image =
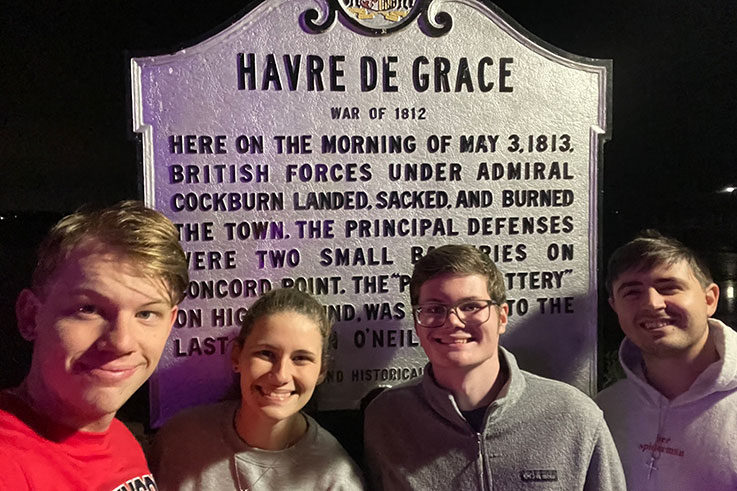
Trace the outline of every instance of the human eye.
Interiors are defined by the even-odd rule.
[[[275,354],[273,351],[266,349],[260,349],[262,350],[258,350],[253,354],[258,358],[266,360],[271,361],[275,359]]]
[[[673,295],[681,291],[681,285],[674,283],[667,283],[669,284],[664,284],[657,287],[657,291],[662,295]]]
[[[628,288],[624,290],[623,290],[621,294],[623,298],[626,298],[630,299],[635,298],[639,295],[640,291],[639,289],[633,288]]]
[[[75,309],[75,314],[81,317],[90,318],[88,317],[93,317],[99,314],[99,308],[93,304],[81,304]]]
[[[300,365],[305,365],[316,362],[315,361],[315,357],[312,356],[307,354],[297,354],[292,357],[293,360],[295,364]]]
[[[446,306],[442,304],[426,304],[420,306],[420,312],[428,314],[444,314],[446,310]]]
[[[464,302],[458,306],[458,309],[463,312],[470,313],[474,313],[478,312],[483,309],[488,305],[487,302],[481,301],[467,301],[469,302]]]
[[[159,313],[156,312],[151,310],[144,310],[137,312],[136,317],[143,320],[151,320],[156,318],[159,317]]]

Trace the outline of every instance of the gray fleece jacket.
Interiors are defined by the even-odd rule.
[[[369,405],[366,412],[365,427],[366,462],[372,490],[504,490],[625,491],[625,481],[618,455],[600,410],[587,396],[571,386],[520,370],[512,354],[500,347],[501,361],[508,367],[509,379],[498,399],[491,403],[486,411],[484,427],[480,433],[475,432],[460,412],[453,395],[436,383],[429,365],[420,382],[388,389]]]

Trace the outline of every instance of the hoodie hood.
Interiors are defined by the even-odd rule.
[[[700,399],[713,393],[734,390],[737,386],[737,353],[726,348],[728,345],[734,346],[737,341],[737,333],[720,321],[715,319],[709,319],[709,335],[713,340],[720,358],[707,367],[697,378],[688,390],[671,401],[671,407],[683,405]],[[644,364],[640,349],[628,339],[624,338],[619,350],[619,359],[628,379],[634,383],[644,394],[646,398],[654,402],[663,397],[660,393],[647,382],[643,368]]]

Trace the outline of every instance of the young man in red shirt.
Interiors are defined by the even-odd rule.
[[[177,230],[167,218],[137,202],[128,201],[103,210],[78,212],[61,219],[42,242],[31,288],[21,291],[16,306],[19,331],[25,339],[34,343],[30,371],[20,386],[0,393],[0,489],[15,491],[29,489],[83,490],[157,490],[141,449],[134,437],[115,416],[116,412],[149,377],[157,365],[188,282],[187,262],[178,240]]]

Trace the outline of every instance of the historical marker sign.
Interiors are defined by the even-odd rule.
[[[421,375],[425,360],[412,326],[407,284],[413,264],[428,248],[447,243],[471,243],[488,253],[506,276],[512,321],[501,341],[516,353],[524,368],[566,381],[591,393],[596,383],[596,322],[597,171],[601,146],[608,133],[609,62],[572,57],[536,40],[492,6],[472,0],[423,2],[410,0],[267,0],[213,38],[171,55],[132,59],[133,126],[142,134],[146,201],[176,222],[189,258],[192,282],[151,387],[153,424],[159,424],[179,408],[223,397],[232,381],[227,352],[242,315],[260,293],[274,287],[293,286],[315,293],[336,321],[330,374],[318,393],[318,409],[354,409],[373,387],[403,382]]]

